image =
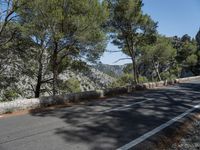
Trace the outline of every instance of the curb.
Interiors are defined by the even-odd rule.
[[[122,94],[126,94],[131,93],[135,91],[139,91],[143,90],[154,89],[158,87],[162,87],[176,84],[197,79],[200,79],[200,76],[193,76],[195,77],[190,77],[177,79],[173,80],[156,82],[152,82],[135,85],[128,85],[123,87],[111,88],[102,90],[92,91],[82,92],[78,93],[66,94],[55,96],[51,96],[38,98],[26,99],[21,99],[9,102],[4,102],[0,103],[0,114],[12,113],[13,112],[25,110],[29,109],[33,109],[49,107],[50,106],[61,105],[69,103],[84,102],[82,101],[88,100],[97,99],[110,96],[114,96]]]

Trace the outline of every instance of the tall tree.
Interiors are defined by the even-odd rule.
[[[41,81],[41,74],[43,74],[42,63],[42,55],[44,50],[47,50],[50,60],[50,69],[52,72],[52,77],[53,95],[58,94],[58,76],[62,71],[64,67],[68,67],[75,61],[94,61],[99,58],[104,51],[106,37],[104,32],[102,26],[106,20],[108,15],[106,3],[98,0],[57,0],[50,0],[46,1],[40,0],[33,0],[26,5],[22,10],[18,12],[20,15],[22,24],[29,30],[29,29],[33,32],[30,35],[33,41],[40,47],[39,53],[42,54],[38,58],[40,66],[38,72],[38,77],[37,79]],[[40,87],[38,84],[38,89]]]
[[[132,61],[132,65],[134,74],[134,77],[135,83],[138,83],[138,79],[139,75],[138,74],[137,61],[137,57],[139,54],[139,49],[142,45],[149,44],[155,42],[155,37],[154,35],[156,31],[157,23],[154,22],[147,14],[143,14],[142,10],[142,6],[143,6],[142,0],[109,0],[110,7],[112,12],[111,13],[111,25],[114,30],[112,34],[113,43],[119,47],[122,51],[123,52],[129,56]]]
[[[17,79],[21,74],[21,68],[20,66],[22,62],[21,59],[25,53],[25,51],[27,47],[28,41],[26,45],[24,42],[27,41],[26,37],[23,37],[19,28],[18,17],[16,13],[17,10],[21,9],[26,2],[25,0],[0,0],[0,78],[1,82],[0,87],[0,91],[1,97],[8,97],[2,96],[6,93],[11,93],[14,91],[18,91],[17,83]]]
[[[196,35],[196,40],[198,45],[198,49],[200,49],[200,28],[198,32]]]
[[[16,32],[16,26],[13,26],[13,23],[15,23],[18,17],[18,16],[15,12],[21,8],[22,6],[26,4],[26,1],[24,0],[0,0],[0,46],[1,46],[9,42],[13,37]],[[9,31],[8,29],[9,27]],[[5,35],[6,33],[6,37]]]
[[[181,65],[184,71],[185,70],[189,70],[194,74],[196,74],[195,67],[198,61],[197,46],[197,44],[194,38],[193,40],[189,35],[185,34],[180,38],[173,38],[173,47],[176,48],[177,52],[177,56],[176,57],[177,63]]]
[[[4,71],[6,67],[5,64],[9,64],[10,57],[12,52],[12,50],[8,48],[10,44],[9,42],[14,39],[17,32],[16,31],[18,30],[16,22],[16,14],[14,14],[15,11],[20,8],[19,0],[0,0],[0,53],[0,74]]]
[[[200,73],[200,28],[198,32],[196,35],[197,49],[196,54],[197,58],[197,62],[195,68],[194,66],[194,71],[196,75],[199,75]]]
[[[175,63],[176,49],[174,49],[171,43],[171,40],[168,38],[162,36],[158,36],[157,39],[157,40],[154,44],[145,46],[143,50],[142,49],[142,54],[141,59],[148,64],[149,68],[155,71],[158,79],[159,80],[161,81],[162,80],[161,76],[161,72],[169,70]]]

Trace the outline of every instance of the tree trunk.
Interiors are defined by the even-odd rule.
[[[57,59],[58,53],[57,48],[58,50],[58,46],[57,42],[55,42],[55,46],[53,54],[52,66],[54,67],[52,67],[53,71],[53,95],[54,97],[57,93],[57,80],[58,72]]]
[[[42,81],[41,83],[42,79],[42,75],[40,70],[37,78],[37,83],[35,91],[35,98],[41,97],[40,96],[40,95],[41,89],[40,91],[41,87]]]
[[[161,81],[162,81],[160,74],[158,65],[155,64],[155,62],[153,62],[153,65],[156,72],[157,76],[160,82]]]
[[[138,84],[138,75],[137,71],[136,56],[136,49],[134,45],[134,44],[133,40],[130,45],[129,42],[128,38],[126,38],[126,45],[127,43],[129,53],[131,57],[133,70],[134,80],[135,84]]]
[[[43,70],[43,66],[42,61],[44,50],[45,49],[41,50],[41,52],[40,57],[38,61],[39,67],[37,75],[37,82],[35,90],[35,98],[41,97],[40,96],[41,90],[42,80],[43,76],[42,78]]]
[[[139,73],[140,75],[137,64],[135,64],[135,66],[136,70],[135,68],[136,72],[137,83],[139,83]]]
[[[158,68],[157,71],[157,75],[159,79],[159,81],[162,81]]]
[[[137,71],[137,67],[136,63],[135,58],[132,58],[133,71],[134,79],[135,84],[138,84]]]

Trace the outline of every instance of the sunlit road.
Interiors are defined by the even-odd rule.
[[[52,111],[28,114],[6,118],[0,118],[0,150],[110,150],[120,148],[148,132],[176,117],[197,105],[200,103],[200,81],[193,81],[188,83],[183,83],[173,87],[166,87],[161,89],[136,92],[132,94],[128,95],[119,96],[102,100],[94,100],[82,105],[78,105],[71,107],[63,108]]]

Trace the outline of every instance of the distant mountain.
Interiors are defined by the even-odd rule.
[[[101,64],[96,64],[98,65],[93,65],[92,67],[100,71],[101,72],[102,72],[110,76],[114,77],[118,77],[122,75],[123,74],[123,70],[127,65],[128,64],[122,65],[115,65]]]

